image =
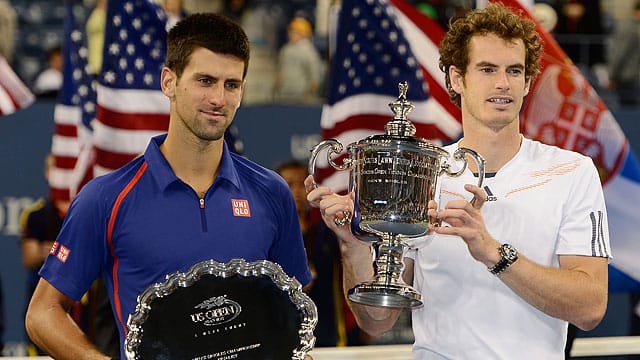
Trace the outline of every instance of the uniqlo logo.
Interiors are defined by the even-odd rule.
[[[62,245],[61,245],[58,252],[57,257],[58,259],[64,263],[67,259],[70,253],[70,249]]]
[[[49,254],[54,255],[56,252],[58,248],[59,244],[57,241],[55,241],[52,246],[50,250]]]
[[[232,204],[233,214],[235,216],[250,217],[251,215],[249,205],[247,200],[245,200],[231,199]]]

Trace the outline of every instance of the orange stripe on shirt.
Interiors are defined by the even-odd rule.
[[[147,168],[147,163],[144,161],[140,168],[132,179],[119,194],[113,207],[111,213],[109,220],[107,232],[107,243],[114,261],[112,272],[113,280],[113,293],[114,305],[117,319],[123,329],[125,337],[129,334],[122,317],[121,305],[119,297],[119,285],[117,275],[119,261],[115,254],[112,238],[115,222],[119,208],[124,199],[141,178]]]
[[[536,187],[543,186],[552,181],[548,179],[541,182],[532,184],[514,189],[510,191],[505,194],[505,198],[515,193],[531,189]]]

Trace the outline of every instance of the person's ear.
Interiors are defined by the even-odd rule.
[[[464,78],[460,71],[459,71],[457,67],[453,66],[449,66],[449,75],[451,87],[456,93],[460,94],[462,91],[464,84]]]
[[[530,88],[532,82],[532,78],[530,76],[525,82],[524,96],[527,96],[529,94]]]
[[[245,88],[246,83],[246,79],[243,79],[242,82],[240,92],[240,100],[237,105],[236,110],[241,106],[243,97],[244,96],[244,92],[246,87]]]
[[[161,80],[160,82],[162,91],[167,97],[172,98],[175,94],[175,89],[177,85],[177,74],[172,70],[167,67],[163,67],[161,74]]]

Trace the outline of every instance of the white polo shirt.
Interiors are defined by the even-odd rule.
[[[424,306],[413,311],[413,324],[415,339],[413,350],[416,359],[563,359],[567,328],[567,322],[547,315],[536,309],[518,296],[482,264],[471,257],[463,240],[454,236],[432,235],[429,244],[417,250],[410,250],[406,255],[415,259],[414,286],[423,296]],[[597,171],[591,159],[580,154],[523,138],[522,145],[517,155],[493,176],[486,178],[483,186],[491,198],[483,205],[482,212],[486,226],[492,236],[500,242],[512,244],[522,255],[543,266],[558,267],[558,255],[577,255],[611,257],[606,210],[602,189]],[[459,178],[443,177],[438,180],[441,190],[440,207],[453,199],[471,199],[471,194],[463,189],[464,184],[477,184],[477,178],[467,169]],[[458,144],[453,144],[445,148],[452,155]],[[456,164],[451,158],[449,164]]]

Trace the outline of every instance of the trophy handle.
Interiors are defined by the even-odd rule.
[[[477,186],[481,188],[485,177],[485,160],[480,154],[475,151],[468,148],[458,148],[454,153],[454,158],[457,160],[463,161],[463,165],[459,171],[455,172],[451,172],[449,164],[445,164],[441,170],[451,177],[456,177],[461,175],[467,167],[467,159],[464,154],[469,154],[474,160],[478,168],[478,181]]]
[[[317,184],[315,180],[315,164],[318,156],[321,151],[326,147],[330,147],[327,152],[327,160],[330,165],[334,168],[338,170],[345,170],[351,167],[351,159],[345,159],[341,165],[336,164],[333,160],[333,155],[338,155],[342,152],[344,147],[341,143],[334,139],[328,139],[322,141],[311,149],[311,155],[308,166],[308,172],[313,178],[313,187],[317,189]]]
[[[311,149],[311,155],[308,166],[308,173],[313,177],[313,188],[318,188],[317,184],[315,180],[315,165],[319,152],[323,150],[325,147],[329,147],[327,154],[327,160],[330,165],[337,170],[345,170],[350,168],[352,164],[351,158],[346,158],[340,166],[333,161],[333,156],[341,153],[344,147],[341,143],[334,139],[328,139],[323,141],[322,141]],[[342,226],[351,221],[352,213],[345,211],[342,219],[336,218],[333,220],[337,226]]]

